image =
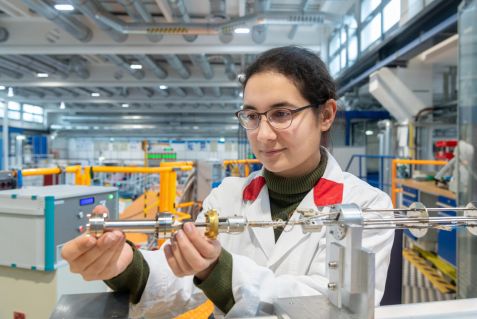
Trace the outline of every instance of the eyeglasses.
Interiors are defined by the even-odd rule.
[[[279,108],[274,108],[265,112],[260,113],[255,111],[251,109],[246,109],[238,111],[235,114],[238,119],[240,123],[244,128],[248,130],[252,130],[258,128],[260,124],[261,120],[261,116],[265,116],[269,124],[276,129],[284,129],[289,128],[291,124],[293,119],[293,115],[306,109],[317,106],[319,106],[315,104],[311,104],[297,109]]]

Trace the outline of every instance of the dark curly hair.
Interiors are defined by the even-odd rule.
[[[302,96],[312,104],[317,106],[321,105],[330,99],[337,100],[336,86],[334,81],[328,71],[326,66],[319,56],[307,49],[295,46],[285,46],[268,50],[261,54],[245,71],[245,77],[241,83],[244,90],[249,79],[255,74],[265,72],[275,72],[283,75],[290,79],[295,85]],[[329,137],[329,132],[322,133],[322,144],[327,146]]]

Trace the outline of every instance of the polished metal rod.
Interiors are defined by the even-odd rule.
[[[455,208],[395,208],[389,209],[391,208],[383,209],[363,209],[362,211],[363,213],[376,212],[393,212],[414,211],[420,211],[437,212],[458,211],[477,211],[477,209],[473,208],[457,207]]]
[[[477,222],[477,217],[454,216],[456,217],[431,217],[427,218],[423,217],[415,217],[417,218],[409,217],[405,218],[385,219],[364,219],[363,223],[399,223],[432,222],[455,222],[459,221],[472,222]]]

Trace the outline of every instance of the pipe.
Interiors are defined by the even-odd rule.
[[[134,77],[139,80],[144,78],[145,74],[143,70],[133,69],[131,69],[129,64],[124,61],[121,57],[114,55],[105,55],[106,59],[121,68],[122,68],[127,71]]]
[[[87,63],[85,60],[78,56],[73,56],[70,61],[70,69],[74,71],[81,79],[86,79],[90,77],[90,73],[87,67]],[[51,58],[52,62],[57,62],[57,61]]]
[[[213,69],[212,68],[205,55],[206,54],[198,54],[194,55],[189,56],[191,60],[196,66],[200,68],[203,74],[206,79],[212,79],[214,75]]]
[[[62,78],[67,78],[69,74],[65,71],[42,63],[30,57],[26,56],[17,55],[16,57],[15,55],[15,60],[38,70],[49,74],[54,74],[58,73]]]
[[[231,55],[213,55],[215,56],[210,56],[209,59],[211,61],[217,61],[217,62],[221,60],[224,64],[225,68],[225,72],[229,80],[233,81],[237,79],[237,73],[235,70],[235,64],[233,63],[233,59]]]
[[[5,68],[11,69],[25,73],[29,73],[36,76],[37,72],[22,65],[12,61],[4,56],[2,57],[0,57],[0,65],[1,65]]]
[[[139,21],[143,21],[147,23],[154,23],[154,20],[141,1],[142,0],[116,0],[123,6],[124,6],[129,16],[131,16],[134,20]],[[161,40],[163,36],[161,35],[149,34],[147,36],[149,40],[153,42],[157,42]]]
[[[127,39],[128,35],[118,30],[109,24],[123,24],[123,22],[110,13],[104,9],[102,5],[95,0],[70,0],[70,3],[76,7],[86,16],[95,21],[101,29],[107,33],[112,37],[114,41],[119,42],[123,42]]]
[[[210,88],[212,92],[212,94],[216,97],[220,97],[222,95],[219,87],[212,87]]]
[[[295,24],[289,32],[288,35],[288,37],[291,41],[294,38],[298,29],[298,25]],[[310,0],[302,0],[301,5],[300,3],[301,11],[303,13],[306,11],[309,4]]]
[[[22,0],[24,3],[39,14],[47,18],[70,34],[77,39],[82,42],[86,42],[90,41],[92,37],[92,33],[91,29],[81,22],[75,18],[70,16],[65,16],[59,11],[53,8],[42,0]]]
[[[169,96],[169,94],[168,90],[164,89],[156,88],[154,88],[157,93],[162,96],[165,97]]]
[[[187,94],[182,88],[178,87],[173,87],[175,88],[171,88],[174,90],[175,94],[181,97],[185,97]]]
[[[168,76],[167,71],[160,67],[153,59],[146,55],[135,55],[135,58],[143,65],[152,70],[155,75],[160,79],[164,79]]]
[[[191,170],[194,168],[191,166],[165,167],[132,167],[110,166],[94,166],[90,169],[96,173],[135,173],[150,174],[154,174],[164,172],[171,172],[176,170],[185,171]]]
[[[139,88],[144,92],[145,92],[145,93],[147,97],[151,97],[154,96],[154,90],[149,88],[143,87]]]
[[[9,37],[9,33],[7,29],[3,27],[0,27],[0,42],[5,42],[7,41]]]
[[[179,14],[180,19],[181,18],[182,22],[188,23],[190,22],[190,18],[188,14],[187,10],[184,4],[183,0],[168,0],[168,2],[171,8],[172,9]],[[191,35],[187,34],[189,35],[183,35],[183,38],[188,42],[192,42],[196,40],[198,36],[196,35]]]
[[[0,66],[0,73],[2,73],[8,76],[9,77],[16,79],[19,79],[23,77],[23,74],[13,70],[11,70],[7,68]]]
[[[199,87],[192,87],[192,89],[194,93],[195,94],[200,97],[203,97],[204,95],[204,94],[203,90]]]
[[[170,54],[166,54],[168,55],[164,55],[164,56],[167,61],[176,72],[184,79],[186,79],[190,77],[190,73],[189,71],[182,62],[176,55]]]
[[[3,146],[3,170],[9,170],[9,151],[10,147],[9,130],[9,118],[8,114],[9,112],[8,107],[5,103],[4,109],[3,124],[2,128]]]

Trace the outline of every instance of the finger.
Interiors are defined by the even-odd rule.
[[[181,234],[178,234],[182,231],[180,231],[176,233],[176,239],[172,244],[171,246],[173,255],[177,261],[178,265],[184,274],[188,274],[192,273],[192,267],[191,267],[183,256],[179,246],[177,242],[179,236],[180,238]],[[183,232],[182,236],[184,236]]]
[[[80,273],[84,271],[87,267],[95,262],[99,258],[115,245],[118,239],[112,232],[111,232],[102,236],[97,242],[96,246],[90,250],[80,256],[72,262],[70,264],[70,268],[72,272],[76,273]]]
[[[86,267],[82,273],[84,280],[90,280],[105,279],[100,275],[106,272],[110,273],[114,273],[114,265],[111,264],[113,256],[116,255],[122,251],[124,243],[121,241],[116,241],[114,245],[108,249],[106,251],[100,258],[96,259],[93,263]]]
[[[193,245],[202,256],[207,259],[213,258],[215,255],[213,241],[203,236],[198,230],[193,223],[187,222],[183,227],[184,230],[188,238]]]
[[[63,247],[61,253],[63,259],[69,262],[73,261],[83,254],[88,251],[94,247],[96,243],[96,239],[93,237],[85,234],[78,237],[66,243]]]
[[[109,214],[109,210],[107,209],[108,208],[102,205],[99,205],[95,207],[94,208],[92,212],[94,214],[107,214],[107,215]]]
[[[120,257],[123,252],[128,247],[124,247],[128,245],[124,241],[120,242],[118,242],[119,247],[114,252],[108,264],[111,266],[105,268],[99,275],[100,278],[104,278],[104,280],[108,280],[119,274],[116,272],[118,268],[118,261]]]
[[[176,260],[173,254],[172,249],[170,244],[168,244],[164,246],[164,252],[169,266],[173,272],[176,276],[181,276],[183,273]]]
[[[208,264],[207,262],[188,238],[188,237],[183,231],[179,231],[176,235],[177,244],[180,252],[185,261],[188,263],[194,272],[201,271],[206,268],[207,268]]]

